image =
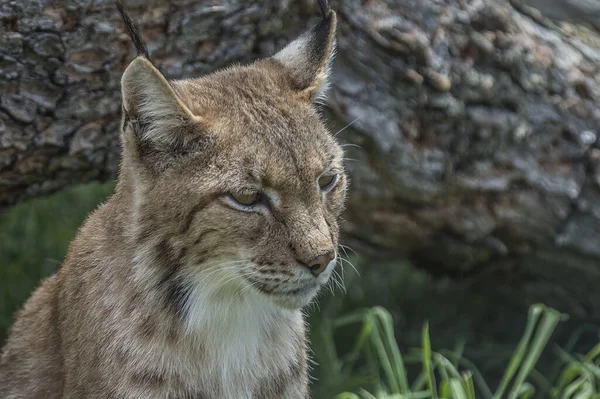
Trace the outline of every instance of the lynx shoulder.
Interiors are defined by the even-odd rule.
[[[139,54],[122,75],[123,112],[121,169],[114,195],[90,216],[71,244],[66,260],[57,273],[43,282],[19,312],[0,359],[0,398],[297,398],[308,397],[307,344],[301,310],[329,280],[337,259],[338,220],[344,206],[347,185],[342,150],[320,119],[314,103],[325,94],[335,40],[336,16],[322,0],[322,21],[273,56],[245,66],[236,66],[194,79],[168,81],[151,62],[134,22],[118,4]]]

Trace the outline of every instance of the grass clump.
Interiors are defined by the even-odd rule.
[[[571,355],[557,348],[559,359],[563,364],[558,379],[551,384],[535,371],[535,366],[556,327],[566,316],[558,311],[537,303],[530,308],[524,332],[505,369],[502,379],[493,391],[475,365],[462,357],[462,345],[454,350],[433,351],[428,323],[422,327],[421,348],[412,349],[403,355],[396,342],[391,314],[386,309],[379,307],[359,310],[333,321],[329,328],[321,329],[321,339],[328,336],[331,342],[325,343],[330,349],[328,353],[328,367],[341,378],[340,385],[346,385],[348,390],[337,395],[335,399],[421,399],[438,398],[469,399],[480,398],[489,399],[568,398],[577,399],[600,398],[600,343],[584,356]],[[354,326],[360,326],[353,346],[343,357],[338,357],[333,340],[333,332],[337,329],[345,329]],[[409,379],[409,370],[417,375]]]

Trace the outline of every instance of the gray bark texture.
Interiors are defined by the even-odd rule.
[[[592,1],[525,1],[538,11],[516,1],[478,0],[347,0],[330,2],[339,15],[338,48],[332,88],[325,111],[340,140],[353,145],[346,147],[352,184],[344,230],[347,243],[371,255],[385,258],[406,257],[428,272],[511,289],[526,303],[541,301],[583,318],[600,318],[600,146],[597,137],[600,132],[600,38],[592,27],[556,21],[559,11]],[[0,72],[0,208],[29,198],[47,194],[72,184],[115,177],[119,156],[120,76],[135,53],[111,0],[31,0],[1,1]],[[246,62],[272,53],[317,19],[316,1],[248,1],[134,0],[127,5],[149,43],[152,60],[168,78],[194,77],[235,62]],[[570,21],[589,23],[590,12],[568,13]]]

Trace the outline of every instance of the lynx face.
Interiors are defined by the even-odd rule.
[[[197,300],[242,300],[246,298],[262,298],[286,308],[297,308],[308,304],[322,285],[326,284],[336,263],[338,239],[338,219],[343,209],[347,186],[342,149],[320,120],[314,103],[325,87],[334,40],[335,14],[331,13],[327,18],[273,57],[242,67],[236,67],[196,79],[168,82],[146,58],[138,57],[126,70],[122,80],[124,103],[123,132],[124,151],[122,179],[132,186],[137,223],[133,235],[137,247],[136,264],[151,265],[158,285],[173,308],[185,317]]]

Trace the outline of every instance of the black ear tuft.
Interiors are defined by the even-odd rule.
[[[141,37],[138,26],[136,23],[127,12],[124,7],[121,0],[116,0],[116,4],[117,8],[121,15],[125,25],[128,34],[133,42],[135,47],[137,51],[138,56],[142,56],[149,60],[149,53],[146,44]]]
[[[329,60],[331,53],[334,49],[333,48],[335,40],[334,33],[335,35],[335,27],[334,14],[331,9],[328,9],[328,13],[319,21],[317,25],[312,28],[307,46],[306,50],[309,52],[312,59],[316,61],[325,59]],[[313,67],[321,67],[318,65],[313,65]]]
[[[329,5],[327,0],[318,0],[318,3],[321,10],[323,20],[329,17],[331,13],[331,9]]]

